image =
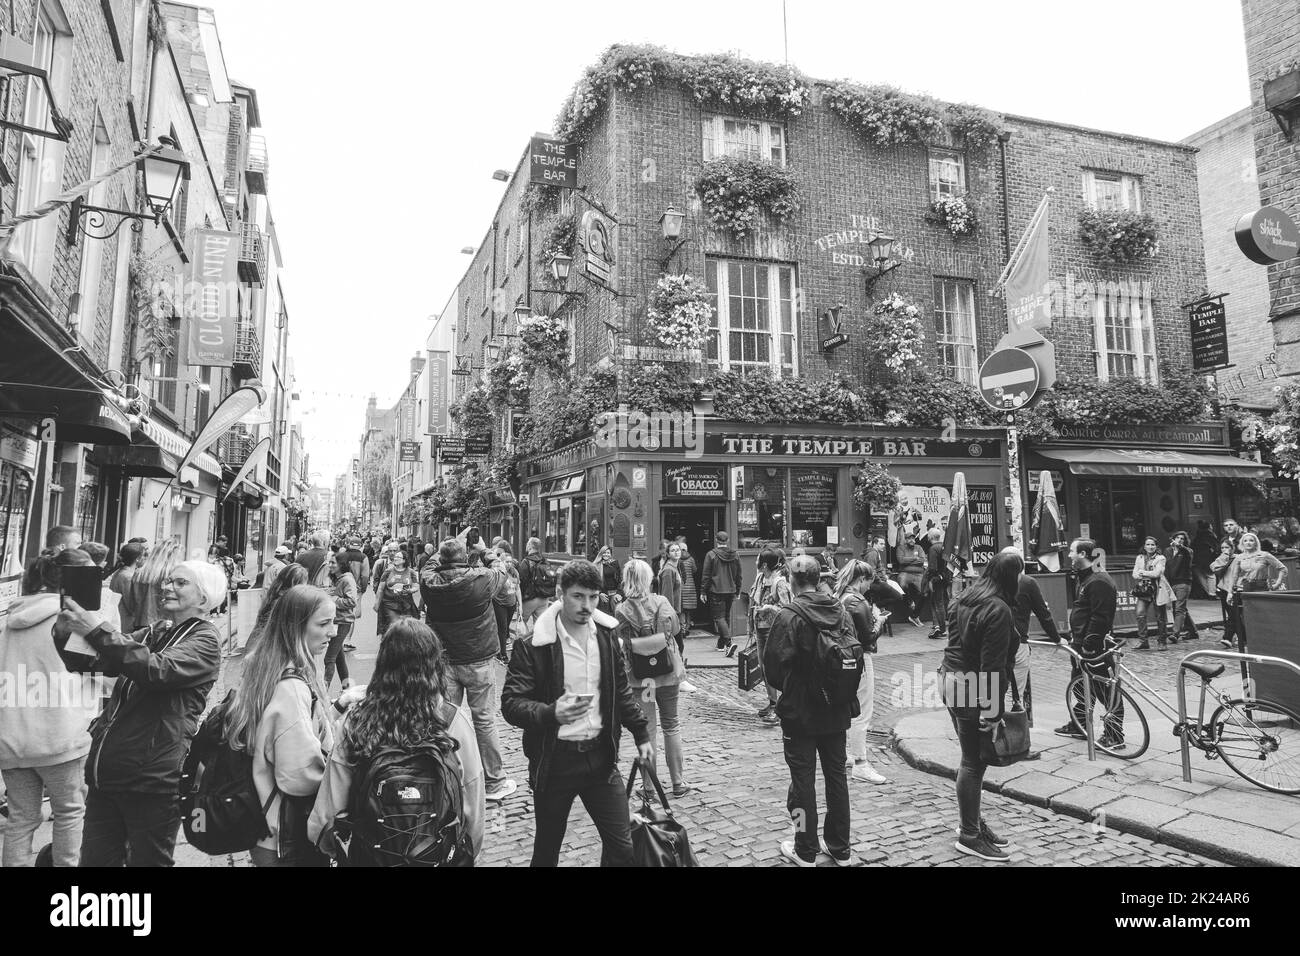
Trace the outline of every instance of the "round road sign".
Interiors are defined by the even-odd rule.
[[[1033,358],[1024,350],[1017,348],[1005,348],[994,352],[984,361],[979,373],[978,385],[984,402],[996,411],[1017,410],[1028,404],[1034,397],[1039,387],[1040,372]]]

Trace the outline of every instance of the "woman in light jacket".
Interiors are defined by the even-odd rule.
[[[233,750],[251,753],[257,797],[265,809],[269,834],[251,850],[252,863],[258,867],[325,866],[328,862],[306,838],[306,820],[324,775],[326,759],[334,740],[332,721],[339,711],[329,702],[319,676],[323,659],[336,630],[336,605],[327,592],[307,583],[288,590],[275,606],[255,655],[247,660],[240,684],[226,704],[224,733]]]
[[[858,689],[859,715],[852,720],[848,734],[849,755],[854,764],[852,778],[880,785],[887,780],[871,766],[867,753],[866,736],[874,710],[874,656],[881,625],[873,606],[866,596],[874,577],[873,568],[862,560],[851,560],[839,571],[836,580],[835,595],[852,619],[857,637],[864,651],[864,667]]]
[[[1167,616],[1166,607],[1158,603],[1160,584],[1165,572],[1166,558],[1160,551],[1156,539],[1149,536],[1144,540],[1143,553],[1136,558],[1133,574],[1133,593],[1136,600],[1137,629],[1139,642],[1137,650],[1150,650],[1147,634],[1149,614],[1154,607],[1158,625],[1158,649],[1167,649]],[[1173,643],[1178,643],[1178,635],[1174,634]]]
[[[460,762],[463,820],[476,858],[481,851],[485,814],[485,778],[474,728],[465,710],[446,703],[446,667],[442,644],[425,623],[405,617],[392,624],[382,637],[369,686],[337,726],[337,744],[330,754],[326,772],[308,823],[308,836],[322,851],[336,855],[340,852],[334,838],[335,818],[348,810],[356,770],[382,748],[405,748],[430,741],[442,747],[454,747]]]
[[[664,594],[654,594],[651,590],[652,570],[644,561],[632,559],[622,568],[625,600],[616,607],[615,615],[619,622],[617,634],[622,641],[630,682],[640,689],[638,693],[641,709],[647,718],[650,740],[654,740],[657,722],[663,724],[664,750],[674,796],[681,796],[692,789],[683,780],[684,760],[678,706],[679,687],[683,666],[679,656],[673,672],[659,677],[639,679],[632,676],[630,638],[659,632],[673,638],[680,631],[679,614]],[[665,573],[676,561],[672,553],[681,551],[674,543],[660,575],[661,582],[666,580]],[[671,657],[674,648],[667,649]]]
[[[337,633],[331,640],[324,659],[324,686],[328,691],[336,669],[341,682],[341,688],[345,690],[352,686],[344,645],[353,630],[360,596],[357,584],[347,564],[340,564],[338,554],[330,554],[327,559],[328,576],[331,583],[328,592],[335,601]]]

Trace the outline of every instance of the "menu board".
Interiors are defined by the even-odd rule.
[[[791,500],[794,526],[801,527],[808,522],[826,524],[830,514],[836,503],[835,475],[832,471],[810,470],[795,470],[792,481],[792,496]]]
[[[973,486],[968,486],[968,509],[971,531],[972,565],[983,565],[990,562],[999,549],[998,545],[996,515],[996,489],[992,486]]]

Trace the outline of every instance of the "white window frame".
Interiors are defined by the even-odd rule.
[[[706,261],[706,281],[716,292],[713,298],[714,312],[711,323],[714,334],[713,346],[716,354],[707,357],[708,362],[724,371],[742,371],[764,368],[757,363],[742,363],[730,355],[730,335],[732,331],[754,333],[749,329],[732,329],[730,325],[730,283],[728,266],[734,263],[741,268],[767,269],[769,357],[767,368],[774,377],[797,377],[799,373],[799,279],[797,266],[793,263],[773,263],[709,256]],[[783,300],[780,295],[781,270],[788,270],[790,277],[790,296]],[[790,320],[788,331],[783,328],[779,309],[783,302],[788,303]],[[786,338],[790,344],[790,362],[788,367],[782,358],[782,343]]]
[[[79,279],[80,307],[74,332],[87,342],[93,342],[101,289],[105,240],[83,235]],[[101,114],[96,109],[94,126],[92,133],[88,178],[96,178],[109,168],[111,161],[111,145]],[[87,203],[98,206],[106,206],[108,183],[100,183],[87,195]],[[108,363],[112,364],[114,357],[110,354]]]
[[[1094,312],[1094,332],[1097,378],[1102,382],[1129,377],[1153,384],[1158,383],[1158,367],[1154,333],[1154,311],[1150,300],[1139,295],[1134,290],[1122,288],[1103,291],[1095,297]],[[1108,320],[1112,315],[1117,321],[1110,324],[1126,331],[1129,349],[1111,349],[1108,344],[1107,330]],[[1118,370],[1112,371],[1112,358],[1132,356],[1132,372]]]
[[[772,162],[782,166],[787,165],[788,139],[786,124],[753,118],[718,114],[706,116],[703,121],[703,160],[707,161],[727,155],[732,155]],[[729,149],[726,128],[727,122],[758,126],[758,141],[754,148],[744,149],[733,143]]]
[[[1141,195],[1141,185],[1138,177],[1113,171],[1086,169],[1082,172],[1085,198],[1091,209],[1098,211],[1106,211],[1118,209],[1141,212],[1142,208]],[[1119,186],[1119,204],[1103,206],[1099,204],[1098,184],[1099,178],[1101,182]]]
[[[936,362],[945,374],[961,382],[972,385],[976,384],[978,366],[977,323],[973,280],[958,278],[934,277],[934,321],[936,348]],[[943,360],[944,347],[953,348],[956,361],[954,365]]]
[[[930,198],[933,202],[941,197],[961,197],[967,192],[965,154],[958,150],[933,148],[929,150],[928,158]],[[941,175],[946,163],[955,164],[957,173],[955,184],[948,184]]]

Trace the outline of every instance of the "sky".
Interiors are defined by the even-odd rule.
[[[584,68],[612,43],[655,43],[683,53],[729,52],[778,63],[784,59],[781,0],[657,0],[652,4],[570,0],[563,3],[397,0],[371,5],[322,0],[207,0],[215,12],[229,75],[257,90],[269,161],[268,192],[280,242],[299,405],[314,480],[330,486],[357,450],[369,393],[390,408],[405,387],[409,365],[470,262],[459,249],[480,244],[504,187],[491,173],[514,168],[533,133],[550,131],[557,110]],[[889,84],[1007,112],[1176,142],[1250,104],[1239,0],[1172,0],[844,2],[786,0],[788,61],[812,77]]]

